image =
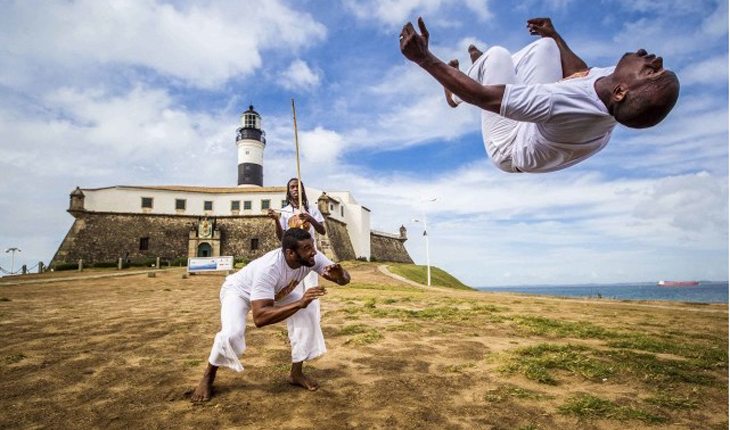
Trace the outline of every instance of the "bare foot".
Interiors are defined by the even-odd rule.
[[[204,375],[190,397],[191,402],[196,403],[206,402],[210,400],[213,394],[213,385],[218,367],[208,364]]]
[[[310,391],[315,391],[319,388],[319,384],[314,380],[302,374],[296,375],[290,374],[288,378],[288,382],[293,385],[296,385],[304,388]]]
[[[212,397],[213,389],[212,383],[209,383],[206,378],[203,378],[193,392],[190,397],[191,402],[196,403],[200,403],[209,401]]]
[[[470,44],[468,48],[468,52],[470,56],[472,63],[474,63],[483,53],[482,51],[478,49],[475,45],[471,44]]]

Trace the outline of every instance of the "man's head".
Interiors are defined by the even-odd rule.
[[[286,258],[288,263],[297,267],[301,266],[312,267],[315,263],[314,258],[317,252],[314,246],[313,240],[309,232],[303,229],[295,228],[290,228],[284,234],[282,240],[282,249]]]
[[[634,53],[627,53],[619,60],[613,73],[613,85],[611,97],[612,103],[611,113],[619,123],[632,128],[645,128],[653,126],[662,121],[673,108],[678,98],[680,85],[675,73],[663,68],[663,59],[652,54],[648,54],[646,50],[640,49]]]
[[[298,205],[299,191],[299,182],[297,178],[291,178],[287,183],[287,191],[286,198],[288,202],[294,206]],[[308,210],[308,202],[303,182],[301,182],[302,204],[304,208]]]

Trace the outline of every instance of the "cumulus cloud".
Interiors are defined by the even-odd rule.
[[[291,63],[289,67],[280,74],[279,83],[282,87],[291,90],[308,90],[318,86],[320,83],[320,76],[321,72],[310,68],[307,63],[299,59],[296,59]]]
[[[681,70],[678,74],[680,78],[681,85],[691,85],[720,86],[727,84],[728,78],[728,55],[717,56],[692,64]]]
[[[215,87],[234,77],[243,77],[251,74],[262,65],[261,52],[273,48],[296,51],[323,39],[327,29],[308,14],[294,11],[279,1],[258,1],[254,8],[250,3],[232,2],[208,2],[189,5],[174,5],[154,0],[131,2],[101,2],[86,0],[69,2],[53,3],[32,1],[14,2],[4,9],[0,23],[0,39],[4,60],[0,60],[0,65],[14,65],[13,69],[24,73],[33,72],[33,76],[12,75],[7,72],[0,76],[7,82],[31,84],[33,79],[48,74],[48,68],[77,71],[90,67],[108,66],[112,70],[120,65],[140,67],[200,87]],[[27,31],[27,23],[32,23],[33,31]]]

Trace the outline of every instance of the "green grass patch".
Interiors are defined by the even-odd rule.
[[[646,399],[645,402],[659,407],[674,410],[678,409],[689,410],[695,409],[700,405],[700,401],[698,400],[696,395],[673,395],[662,392]]]
[[[672,354],[688,358],[697,366],[707,369],[720,368],[728,369],[728,354],[727,341],[723,339],[712,344],[687,342],[675,342],[670,340],[665,337],[655,336],[649,336],[642,334],[629,334],[621,338],[609,341],[607,345],[614,348],[629,349],[634,349],[651,352]]]
[[[612,375],[614,371],[610,364],[592,357],[590,348],[578,345],[561,345],[544,343],[533,346],[517,349],[511,353],[507,362],[498,369],[506,373],[519,373],[532,380],[549,385],[557,385],[558,381],[552,373],[556,370],[566,371],[572,374],[579,375],[590,380],[599,381]]]
[[[338,335],[351,335],[365,333],[370,330],[370,326],[363,324],[353,324],[344,326],[339,332]]]
[[[374,343],[382,339],[383,335],[376,329],[368,329],[367,331],[356,335],[346,341],[345,344],[358,345],[366,345]]]
[[[600,352],[605,358],[614,362],[622,371],[635,377],[641,381],[650,384],[663,383],[667,384],[684,383],[696,385],[711,385],[717,381],[713,376],[707,373],[705,368],[690,360],[660,359],[653,354],[641,353],[625,350],[607,351]]]
[[[204,361],[205,360],[197,359],[188,359],[183,362],[184,367],[189,368],[196,367],[203,363]]]
[[[424,292],[416,287],[405,285],[388,285],[368,283],[350,282],[345,288],[349,289],[372,290],[395,291],[421,294]]]
[[[657,415],[629,406],[619,405],[614,402],[591,395],[587,394],[579,394],[572,397],[565,403],[557,408],[561,414],[576,416],[585,419],[609,419],[622,421],[631,420],[638,420],[647,423],[656,424],[666,422],[667,418]]]
[[[423,328],[419,325],[411,322],[390,325],[386,327],[386,331],[397,331],[414,332],[418,332]]]
[[[613,338],[619,336],[618,334],[588,322],[565,321],[535,316],[520,316],[512,318],[518,329],[528,334],[553,337],[569,337],[585,339],[586,338],[602,339]]]
[[[423,265],[407,264],[388,264],[388,270],[409,280],[425,285],[427,285],[427,266]],[[458,289],[465,290],[474,290],[448,273],[437,267],[431,265],[431,285],[435,286]]]
[[[14,354],[6,355],[3,359],[4,364],[9,365],[9,364],[13,364],[21,361],[26,358],[27,358],[24,354],[20,353],[16,354]]]
[[[608,379],[630,378],[651,385],[661,384],[670,385],[680,383],[702,385],[710,385],[719,383],[718,377],[709,372],[702,366],[691,360],[661,359],[654,354],[623,350],[598,350],[579,345],[545,343],[527,347],[519,348],[509,353],[508,358],[499,368],[501,372],[522,374],[529,379],[549,385],[558,385],[556,371],[563,371],[592,381],[599,382]]]

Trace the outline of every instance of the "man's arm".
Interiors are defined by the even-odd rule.
[[[326,231],[323,225],[312,216],[309,213],[303,212],[298,215],[301,220],[308,222],[314,227],[315,231],[321,235],[327,234],[326,233]]]
[[[563,78],[570,76],[576,73],[588,70],[587,64],[570,49],[564,39],[557,33],[552,24],[550,18],[535,18],[527,20],[527,27],[531,35],[538,35],[542,37],[548,37],[553,39],[556,43],[559,49],[561,58],[561,64],[563,72]]]
[[[305,308],[314,300],[326,294],[326,290],[322,287],[316,287],[306,290],[302,298],[292,303],[280,307],[274,306],[274,300],[269,299],[263,300],[254,300],[251,302],[253,319],[255,324],[258,328],[283,321],[301,309]]]
[[[405,57],[419,65],[436,79],[445,89],[458,96],[461,100],[492,112],[500,113],[501,101],[504,94],[505,85],[483,85],[451,66],[443,62],[428,50],[429,33],[421,17],[417,20],[422,35],[418,34],[410,22],[405,25],[401,33],[400,46],[401,51]]]
[[[340,285],[345,285],[349,283],[351,279],[349,273],[339,264],[333,264],[324,268],[323,272],[321,274],[324,278]]]
[[[283,236],[283,230],[281,226],[280,220],[280,216],[272,209],[268,209],[267,215],[275,221],[276,229],[276,234],[280,242],[282,240]]]

